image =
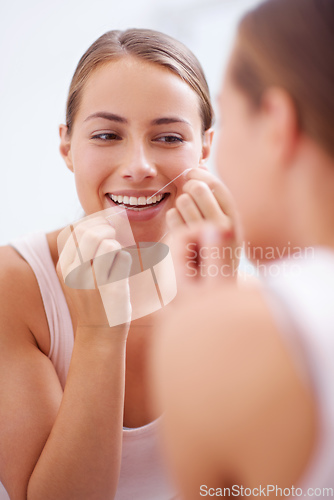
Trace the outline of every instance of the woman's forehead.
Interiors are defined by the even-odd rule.
[[[83,113],[92,112],[93,109],[101,111],[106,107],[111,107],[110,111],[115,112],[120,111],[132,114],[139,112],[147,114],[151,112],[167,114],[176,113],[187,116],[189,121],[199,117],[200,113],[199,99],[195,91],[175,73],[160,65],[132,57],[125,57],[102,65],[92,72],[83,89],[80,108]]]
[[[130,91],[137,87],[143,90],[143,87],[151,90],[157,86],[168,87],[172,90],[179,90],[182,94],[187,91],[196,94],[194,90],[175,72],[157,63],[151,62],[137,57],[129,56],[125,56],[113,61],[107,62],[98,66],[89,76],[85,86],[92,87],[92,92],[98,85],[98,90],[110,85],[119,90]]]

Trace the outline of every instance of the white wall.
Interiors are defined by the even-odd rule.
[[[257,4],[259,0],[165,0],[13,0],[0,3],[0,163],[1,167],[0,198],[0,245],[24,233],[39,231],[50,231],[68,223],[80,213],[80,208],[76,195],[72,175],[66,168],[58,152],[58,124],[64,121],[66,95],[72,74],[81,55],[96,38],[109,29],[124,29],[130,27],[146,27],[160,30],[178,38],[190,47],[201,61],[208,79],[213,99],[217,93],[222,73],[232,41],[237,19],[247,8]]]

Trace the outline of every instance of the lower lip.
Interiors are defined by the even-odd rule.
[[[118,207],[120,210],[120,215],[126,215],[129,221],[146,221],[151,219],[157,216],[165,206],[167,201],[169,197],[168,193],[163,200],[156,205],[152,206],[152,207],[141,210],[134,210],[125,208],[119,204],[115,203],[106,195],[108,201],[110,206],[114,207]]]

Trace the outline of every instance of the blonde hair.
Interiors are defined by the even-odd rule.
[[[239,25],[236,48],[231,64],[231,73],[233,81],[249,98],[255,107],[260,105],[263,92],[270,86],[279,86],[287,91],[294,102],[300,128],[316,140],[330,155],[334,156],[334,60],[333,54],[334,46],[334,0],[268,0],[244,16]]]
[[[167,68],[187,83],[197,94],[199,98],[201,118],[204,132],[212,126],[213,113],[208,86],[202,67],[196,57],[186,46],[169,36],[156,31],[145,29],[130,29],[123,31],[110,31],[101,36],[89,47],[80,60],[73,76],[68,95],[66,114],[66,124],[68,128],[68,133],[71,133],[75,117],[80,104],[80,99],[83,88],[91,73],[100,65],[118,59],[123,56],[130,55]]]

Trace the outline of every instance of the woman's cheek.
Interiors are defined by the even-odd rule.
[[[88,149],[82,151],[76,158],[74,163],[75,167],[74,171],[80,182],[80,184],[87,185],[95,186],[111,173],[112,167],[110,160],[103,151],[91,151]]]

